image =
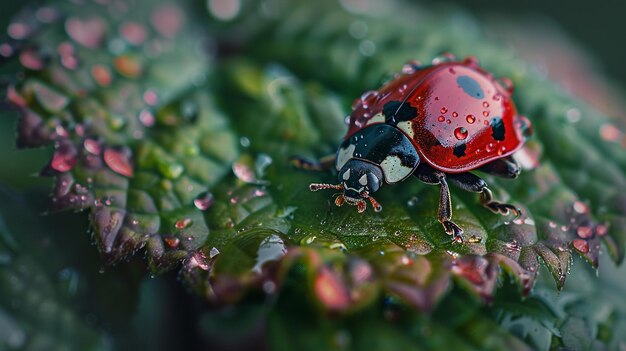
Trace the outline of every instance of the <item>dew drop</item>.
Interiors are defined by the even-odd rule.
[[[573,207],[574,211],[580,214],[585,214],[589,212],[589,209],[587,205],[583,202],[579,201],[575,201],[573,205]]]
[[[99,64],[97,64],[91,67],[91,75],[98,85],[105,87],[110,85],[112,81],[112,77],[109,67]]]
[[[446,114],[448,110],[446,109],[448,108],[443,107],[440,109],[440,113],[442,114]]]
[[[65,96],[58,92],[53,90],[45,85],[40,83],[34,83],[32,87],[34,94],[39,103],[48,111],[57,113],[64,109],[69,103],[69,99]]]
[[[240,0],[208,0],[207,5],[210,13],[216,18],[223,21],[228,21],[234,19],[238,14],[240,10],[241,6]]]
[[[490,106],[488,102],[486,101],[485,100],[482,104],[482,105],[484,108],[488,108]]]
[[[240,145],[245,148],[251,147],[250,146],[251,144],[250,139],[244,136],[240,138]]]
[[[0,55],[2,55],[4,57],[11,57],[14,53],[14,49],[11,45],[7,43],[2,43],[4,44],[0,44]]]
[[[455,137],[459,140],[463,140],[467,138],[468,134],[468,132],[466,128],[462,127],[459,127],[455,129],[454,133]]]
[[[489,124],[489,122],[490,121],[486,120],[482,123],[486,126],[490,125]]]
[[[21,40],[25,39],[29,36],[31,32],[31,28],[27,25],[23,23],[20,22],[16,22],[11,24],[8,26],[8,31],[7,31],[10,37],[16,40]]]
[[[55,8],[47,6],[43,6],[38,9],[36,13],[36,17],[40,22],[45,23],[50,23],[58,19],[60,15],[58,11]]]
[[[211,207],[214,201],[214,199],[213,194],[207,191],[200,194],[195,198],[193,202],[195,207],[201,211],[205,211]]]
[[[175,237],[166,237],[163,239],[170,248],[176,248],[180,243],[180,239]]]
[[[587,241],[585,240],[580,239],[576,239],[572,241],[572,243],[573,247],[578,251],[584,254],[589,252],[589,245]]]
[[[57,51],[61,58],[61,62],[63,66],[70,70],[75,70],[78,66],[78,60],[75,55],[75,51],[74,47],[71,43],[67,42],[63,42],[58,46]]]
[[[99,142],[94,139],[89,139],[89,138],[84,140],[83,145],[86,151],[94,155],[99,155],[101,152],[101,148]]]
[[[482,114],[484,117],[488,117],[490,113],[488,112],[490,111],[483,111]]]
[[[178,220],[175,223],[175,228],[178,229],[183,229],[187,228],[192,224],[192,220],[189,218],[186,218]]]
[[[153,114],[149,110],[145,109],[139,112],[139,119],[142,124],[147,127],[152,127],[155,123],[155,118]]]
[[[581,226],[577,228],[577,234],[580,238],[587,239],[592,237],[593,235],[593,231],[591,227],[585,226]]]
[[[7,89],[6,96],[8,101],[13,104],[20,107],[25,107],[27,106],[27,102],[16,90],[14,86],[9,86]]]
[[[467,123],[472,124],[476,121],[476,118],[471,114],[470,114],[466,116],[466,119]]]
[[[46,64],[46,60],[34,49],[30,48],[29,49],[25,49],[20,53],[19,60],[22,65],[26,68],[32,70],[40,70],[44,68]]]
[[[449,118],[446,122],[447,124],[451,124],[451,120]]]
[[[276,260],[286,254],[287,248],[283,240],[279,236],[275,234],[265,238],[260,244],[257,251],[256,263],[252,270],[258,273],[262,272],[263,267],[267,262]]]
[[[122,75],[128,78],[138,78],[143,72],[143,66],[138,57],[127,55],[123,55],[118,57],[114,61],[114,66],[117,71]]]
[[[608,229],[607,225],[601,224],[599,225],[597,225],[596,230],[597,235],[600,236],[604,236],[608,233]]]
[[[402,73],[405,74],[412,74],[416,72],[418,67],[420,66],[419,63],[409,62],[405,64],[404,64],[401,70]]]
[[[600,128],[600,135],[604,140],[608,141],[613,142],[617,141],[620,137],[622,133],[614,126],[610,124],[603,124]]]
[[[440,115],[438,118],[439,123],[440,122],[444,122],[445,121],[445,117]]]
[[[94,49],[99,47],[104,37],[106,26],[105,22],[100,17],[93,17],[89,19],[83,20],[73,17],[65,21],[65,29],[69,36],[75,41],[88,48]]]
[[[436,57],[432,60],[432,64],[435,65],[441,64],[442,63],[454,61],[456,59],[454,55],[450,53],[445,53]]]
[[[55,127],[55,133],[59,136],[63,138],[68,138],[69,136],[69,135],[68,131],[60,124]]]
[[[189,269],[198,268],[206,271],[210,268],[207,262],[207,258],[205,256],[202,252],[195,252],[192,256],[187,263],[188,270]]]
[[[569,122],[572,123],[577,123],[581,118],[581,113],[579,109],[575,108],[571,108],[566,112],[566,116]]]
[[[126,149],[119,149],[107,148],[104,152],[104,160],[107,166],[114,172],[127,177],[133,177],[133,168],[131,164],[130,157],[130,151]]]
[[[177,7],[167,4],[169,5],[163,5],[157,8],[152,14],[150,19],[153,27],[162,35],[170,38],[175,36],[182,28],[184,21],[183,15]]]
[[[360,99],[362,106],[362,107],[366,109],[377,101],[379,97],[379,92],[374,90],[369,90],[371,91],[367,91],[361,95]]]
[[[146,40],[147,36],[147,32],[144,26],[137,23],[131,22],[125,22],[120,28],[120,35],[127,41],[133,45],[138,46],[142,44]]]
[[[158,97],[155,91],[153,90],[147,90],[143,95],[143,99],[146,104],[151,106],[155,106],[158,102]]]
[[[256,181],[256,177],[252,169],[249,165],[244,162],[235,162],[232,166],[233,172],[237,178],[246,183],[253,183]]]
[[[452,115],[454,117],[458,117],[458,113],[457,112],[453,112]]]
[[[376,45],[373,41],[369,40],[363,40],[359,46],[359,52],[365,56],[372,56],[375,54],[376,50]]]
[[[77,153],[76,149],[73,144],[69,143],[62,143],[55,149],[53,157],[50,166],[55,170],[59,172],[67,172],[71,170],[77,162]]]

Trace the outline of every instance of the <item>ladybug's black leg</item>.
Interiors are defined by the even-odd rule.
[[[290,162],[297,168],[310,171],[326,171],[332,169],[335,163],[336,155],[332,154],[323,157],[318,160],[309,159],[304,157],[294,156],[290,158]]]
[[[495,201],[494,202],[492,193],[483,179],[471,173],[461,173],[457,174],[448,174],[448,177],[451,182],[462,189],[472,192],[480,193],[480,198],[481,204],[493,212],[498,214],[507,215],[512,212],[517,217],[521,216],[521,211],[516,207],[512,205]]]
[[[482,166],[477,169],[486,173],[501,177],[508,178],[516,178],[519,174],[521,170],[520,166],[511,156],[499,159],[498,159]]]
[[[415,176],[423,182],[434,185],[440,185],[441,187],[440,199],[438,213],[438,220],[443,226],[446,233],[453,236],[453,241],[459,243],[463,242],[462,233],[463,235],[463,229],[453,222],[451,221],[452,213],[451,197],[445,173],[434,169],[422,163],[415,171]]]

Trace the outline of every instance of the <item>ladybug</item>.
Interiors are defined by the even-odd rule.
[[[338,207],[345,203],[356,206],[359,213],[365,212],[368,200],[377,213],[383,208],[372,196],[384,184],[396,184],[413,176],[425,183],[440,186],[441,190],[438,214],[438,219],[447,234],[452,235],[454,242],[462,242],[463,230],[453,222],[449,182],[467,191],[479,193],[481,204],[495,213],[521,215],[520,211],[512,205],[495,201],[485,181],[471,171],[479,171],[507,178],[516,178],[520,172],[520,166],[511,155],[521,148],[531,131],[531,124],[524,116],[519,116],[511,97],[514,88],[508,79],[494,79],[493,75],[481,69],[475,58],[471,57],[459,62],[449,55],[434,60],[432,65],[423,67],[416,63],[409,63],[403,67],[402,73],[376,91],[368,91],[356,100],[348,120],[349,128],[336,154],[317,161],[300,158],[294,159],[297,167],[313,170],[325,170],[334,166],[338,174],[339,184],[310,184],[310,190],[333,189],[344,191],[334,201]]]

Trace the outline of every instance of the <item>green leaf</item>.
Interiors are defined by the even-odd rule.
[[[43,51],[59,47],[60,57],[50,61],[43,72],[33,71],[9,95],[21,107],[18,146],[36,146],[50,142],[55,142],[55,151],[51,161],[42,173],[58,177],[52,200],[56,209],[91,209],[92,222],[100,250],[109,262],[114,262],[147,245],[151,266],[154,271],[166,270],[203,244],[209,232],[198,206],[206,207],[203,198],[211,196],[205,192],[227,173],[237,154],[234,134],[228,130],[225,118],[215,109],[211,96],[198,86],[196,91],[188,91],[207,76],[209,59],[194,48],[198,38],[188,39],[189,26],[185,27],[185,17],[190,16],[173,4],[152,4],[147,8],[135,6],[129,14],[120,14],[109,20],[97,16],[83,19],[84,11],[81,7],[65,7],[65,24],[48,26],[31,42]],[[95,11],[112,11],[112,5],[91,5]],[[121,15],[143,21],[130,23],[122,21]],[[64,28],[75,42],[62,37]],[[83,35],[82,28],[87,26],[92,32]],[[73,60],[80,60],[80,66],[69,65]],[[149,51],[149,61],[144,56],[144,51]]]
[[[351,331],[360,345],[369,345],[370,329],[378,329],[376,303],[391,297],[400,308],[438,313],[441,301],[457,303],[456,312],[462,311],[455,286],[475,297],[474,306],[493,301],[496,288],[509,276],[524,295],[530,294],[542,262],[562,290],[574,255],[580,255],[596,269],[603,249],[618,263],[624,258],[626,157],[609,132],[621,133],[611,120],[574,99],[522,62],[508,49],[485,40],[473,19],[459,13],[438,14],[398,1],[365,14],[348,4],[275,1],[259,12],[255,2],[243,2],[239,17],[229,24],[213,19],[207,24],[220,54],[199,50],[201,17],[191,3],[153,2],[118,8],[113,3],[58,7],[58,22],[40,23],[19,57],[26,71],[7,92],[10,101],[21,110],[17,146],[28,147],[54,144],[54,156],[41,173],[57,177],[52,199],[54,209],[88,210],[97,244],[107,263],[118,262],[143,248],[153,274],[182,266],[182,279],[192,290],[214,302],[231,303],[277,296],[297,285],[314,311],[344,316],[373,313],[372,326],[365,322]],[[381,213],[357,214],[353,207],[336,208],[327,195],[309,193],[308,183],[333,180],[334,176],[293,170],[288,159],[295,154],[316,157],[332,154],[345,131],[344,118],[353,99],[379,86],[384,76],[401,70],[403,62],[413,59],[428,61],[444,51],[477,56],[485,69],[515,82],[517,108],[532,120],[536,134],[519,154],[526,170],[515,182],[485,177],[497,198],[517,205],[525,212],[521,220],[498,216],[479,206],[477,196],[453,189],[454,220],[464,228],[464,245],[453,244],[436,219],[439,189],[414,182],[381,189],[379,199],[386,209]],[[473,312],[452,327],[441,321],[426,323],[439,338],[426,346],[465,344],[478,348],[526,348],[524,343],[499,326],[496,338],[487,337],[496,324],[486,311]],[[584,321],[530,310],[521,314],[541,313],[542,330],[530,336],[532,346],[543,347],[554,338],[568,348],[574,337],[587,337],[591,346],[600,333],[581,333]],[[274,334],[282,340],[292,318],[280,314],[271,316]],[[338,326],[319,317],[320,334],[335,332]],[[411,346],[420,335],[408,330],[398,347]],[[283,348],[304,347],[309,341],[295,339]],[[393,328],[383,328],[380,335],[396,335]],[[573,110],[583,117],[573,120],[566,116]]]

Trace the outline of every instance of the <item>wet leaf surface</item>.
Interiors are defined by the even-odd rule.
[[[321,6],[301,3],[275,4],[273,15],[257,11],[245,1],[238,18],[226,30],[213,20],[204,25],[187,3],[154,2],[121,7],[106,3],[58,7],[59,19],[32,24],[19,60],[25,71],[7,91],[7,98],[20,112],[17,141],[18,147],[54,146],[52,157],[40,174],[55,177],[51,209],[88,210],[96,242],[106,264],[116,263],[143,249],[153,274],[180,268],[184,284],[201,296],[218,303],[239,303],[246,299],[283,297],[297,285],[317,313],[346,316],[370,313],[383,300],[392,299],[397,307],[437,314],[444,300],[458,303],[458,290],[477,298],[474,307],[480,310],[483,302],[499,303],[496,291],[511,277],[517,294],[530,295],[541,267],[546,267],[559,289],[563,289],[574,257],[580,256],[597,269],[604,251],[616,262],[623,261],[626,226],[626,163],[621,126],[566,94],[513,55],[510,49],[485,41],[478,31],[469,31],[452,16],[429,13],[405,4],[401,12],[394,5],[370,18],[323,1]],[[318,158],[333,153],[346,129],[344,118],[354,97],[379,86],[386,73],[401,71],[403,63],[412,58],[427,62],[446,50],[461,56],[477,55],[483,67],[515,83],[517,108],[531,120],[536,133],[518,156],[526,170],[514,182],[485,176],[496,197],[522,208],[522,218],[500,217],[481,207],[476,196],[453,188],[454,220],[464,228],[464,244],[453,243],[436,220],[438,188],[409,181],[382,189],[377,197],[385,210],[358,214],[353,207],[336,207],[330,194],[308,192],[308,183],[334,180],[335,174],[295,171],[288,159],[295,154]],[[512,335],[483,310],[470,314],[481,322],[461,321],[450,327],[441,321],[411,330],[393,348],[409,345],[425,334],[438,336],[447,345],[524,349],[529,338],[536,347],[556,335],[566,348],[577,341],[565,336],[575,334],[593,341],[598,335],[580,333],[581,319],[555,316],[538,307],[544,329],[530,335]],[[286,340],[287,311],[269,315],[273,339],[294,342],[274,347],[292,349],[307,344],[307,340]],[[375,338],[376,316],[369,316],[372,326],[345,324],[357,345]],[[202,25],[208,26],[222,57],[203,47]],[[330,335],[328,349],[345,349],[345,334]],[[338,324],[321,319],[311,322],[329,333],[337,333]],[[366,37],[354,32],[357,26],[365,26]],[[494,339],[480,339],[496,327]],[[464,18],[465,26],[477,26],[473,19]],[[438,348],[436,340],[425,348]]]

